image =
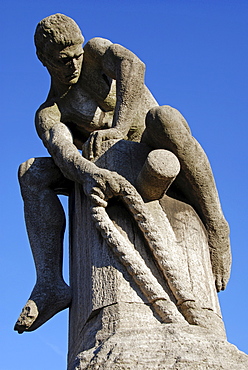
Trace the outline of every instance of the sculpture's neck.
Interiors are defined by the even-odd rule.
[[[72,87],[72,85],[68,85],[64,84],[57,80],[53,78],[51,80],[51,84],[47,99],[61,98],[65,96],[70,90]]]

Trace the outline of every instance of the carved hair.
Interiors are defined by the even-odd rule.
[[[81,31],[75,21],[69,17],[59,13],[47,17],[40,21],[37,26],[34,37],[35,44],[38,57],[41,59],[43,55],[48,54],[52,45],[59,45],[63,48],[72,45],[84,43],[84,39],[82,35]]]

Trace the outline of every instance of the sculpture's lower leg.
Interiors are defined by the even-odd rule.
[[[176,155],[180,162],[181,170],[178,176],[174,182],[176,189],[180,193],[179,198],[192,205],[202,220],[207,230],[208,234],[213,271],[215,277],[217,291],[224,289],[229,278],[230,268],[229,229],[228,225],[223,215],[221,208],[218,194],[210,165],[206,155],[198,142],[192,136],[186,121],[180,113],[175,109],[167,106],[153,108],[149,111],[146,118],[146,129],[143,136],[143,141],[152,147],[166,149],[171,151]]]
[[[37,275],[37,281],[29,299],[22,312],[15,326],[15,330],[19,332],[35,330],[37,328],[55,314],[68,306],[71,300],[71,294],[70,289],[64,281],[62,274],[63,239],[65,224],[65,218],[63,209],[57,196],[53,189],[58,185],[60,179],[63,180],[62,175],[50,158],[41,158],[30,160],[20,166],[20,183],[24,204],[26,225],[35,263]]]

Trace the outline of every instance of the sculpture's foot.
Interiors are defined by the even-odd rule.
[[[62,282],[53,286],[44,286],[40,287],[36,284],[29,299],[23,309],[15,325],[14,330],[18,331],[19,335],[25,331],[33,331],[39,327],[47,321],[53,316],[57,313],[64,309],[68,307],[71,301],[71,289],[66,283]]]
[[[225,329],[222,318],[220,317],[210,309],[199,307],[196,302],[190,301],[186,301],[179,305],[179,310],[183,315],[189,324],[194,325],[200,326],[221,336],[226,337]]]

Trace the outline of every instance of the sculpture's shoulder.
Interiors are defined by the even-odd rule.
[[[84,59],[87,60],[92,60],[90,61],[94,63],[101,64],[102,63],[102,59],[106,52],[112,44],[113,43],[109,40],[104,38],[96,37],[90,40],[85,44],[84,49]]]
[[[59,108],[57,104],[54,100],[55,99],[49,99],[40,105],[36,112],[36,117],[40,119],[44,119],[48,116],[52,116],[57,118],[60,114]]]
[[[61,113],[57,105],[54,101],[50,100],[44,103],[40,106],[36,112],[35,117],[35,123],[36,129],[40,137],[42,133],[43,132],[50,129],[54,124],[60,122],[61,117]]]
[[[110,66],[108,63],[113,64],[111,69],[116,69],[114,66],[118,60],[130,60],[138,62],[144,66],[144,63],[139,59],[137,55],[130,50],[121,45],[116,43],[112,43],[110,40],[98,37],[96,37],[87,42],[87,43],[84,47],[85,54],[84,58],[87,62],[89,60],[93,63],[100,64],[104,66],[106,64]]]

